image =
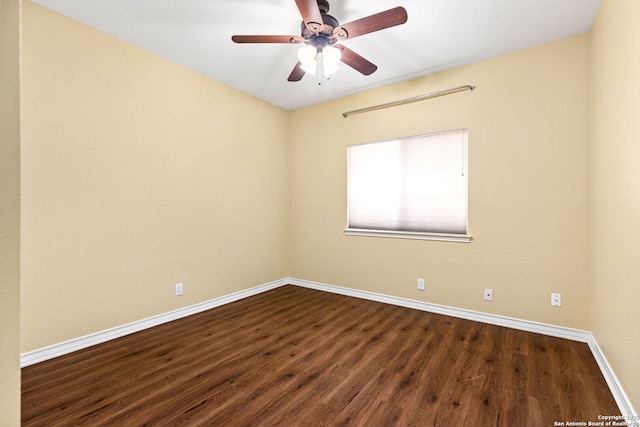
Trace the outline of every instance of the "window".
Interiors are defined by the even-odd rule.
[[[361,235],[469,242],[467,223],[468,200],[467,183],[467,130],[463,129],[380,142],[348,146],[348,224],[345,233],[349,235]]]

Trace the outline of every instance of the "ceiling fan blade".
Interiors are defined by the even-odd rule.
[[[234,35],[231,40],[237,43],[282,43],[286,44],[301,43],[305,41],[304,37],[299,36],[287,35]]]
[[[377,31],[391,27],[403,24],[407,21],[407,11],[402,7],[397,7],[353,21],[335,28],[334,35],[338,40],[352,39],[361,35]]]
[[[291,82],[300,81],[303,77],[305,75],[305,71],[299,66],[301,66],[301,62],[299,60],[289,76],[287,80]]]
[[[308,29],[312,31],[318,32],[322,30],[324,26],[321,13],[316,0],[296,0],[296,3],[305,24]]]
[[[342,45],[337,45],[334,46],[342,51],[341,57],[341,61],[347,65],[358,71],[364,75],[369,75],[377,70],[377,66],[361,56],[352,50]]]

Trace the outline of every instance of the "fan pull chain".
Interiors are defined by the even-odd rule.
[[[322,80],[324,72],[323,62],[324,60],[322,51],[319,48],[318,51],[316,58],[316,74],[318,81],[318,85],[321,86],[322,84]]]

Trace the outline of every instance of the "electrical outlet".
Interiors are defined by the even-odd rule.
[[[484,292],[484,300],[489,301],[493,301],[493,293],[492,289],[485,289]]]
[[[561,305],[561,294],[557,293],[552,293],[551,296],[551,305],[554,306],[560,307]]]
[[[418,290],[420,290],[424,291],[425,289],[425,279],[423,278],[418,278],[417,287]]]
[[[179,283],[175,284],[175,296],[179,296],[183,294],[183,283]]]

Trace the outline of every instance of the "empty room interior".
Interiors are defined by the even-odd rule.
[[[495,341],[519,331],[585,345],[619,411],[599,414],[637,426],[640,403],[640,247],[640,120],[640,25],[640,3],[635,0],[585,1],[597,10],[586,31],[490,57],[474,58],[367,87],[367,77],[345,66],[320,86],[308,74],[298,82],[286,82],[288,73],[257,73],[246,54],[273,49],[272,65],[279,60],[274,46],[246,46],[226,40],[237,56],[215,59],[253,82],[263,96],[249,93],[197,71],[198,64],[180,64],[31,1],[1,0],[2,104],[2,260],[0,425],[21,424],[21,373],[197,316],[209,315],[226,326],[242,319],[271,295],[282,311],[304,306],[323,328],[317,342],[343,328],[356,346],[359,340],[338,314],[344,304],[382,304],[361,308],[367,313],[396,309],[398,325],[420,312],[417,323],[449,318],[483,334],[487,325],[502,327]],[[348,233],[349,148],[420,135],[431,135],[465,129],[466,242]],[[379,76],[391,68],[412,67],[411,56],[396,64],[383,62],[386,44],[359,46],[342,42],[377,64]],[[474,89],[347,116],[342,113],[467,85]],[[375,40],[420,20],[410,7],[418,1],[376,2],[379,7],[364,14],[405,5],[408,23],[361,37]],[[456,351],[445,333],[427,352],[419,335],[412,337],[415,354],[445,354]],[[421,425],[450,425],[433,415],[450,403],[442,392],[424,412]],[[480,368],[460,385],[473,401],[472,379],[478,379],[500,396],[501,379],[491,384]],[[359,89],[324,98],[322,94],[341,84],[341,74],[360,82]],[[510,404],[484,400],[502,426]],[[303,101],[287,105],[275,82],[289,85]],[[287,325],[276,312],[261,319],[263,335],[287,333],[264,330],[269,325]],[[440,48],[437,40],[416,40],[422,56],[435,55]],[[526,414],[509,415],[535,426],[536,409],[531,396]],[[427,372],[413,386],[415,394],[425,393],[429,376],[440,377],[443,372]],[[330,405],[326,405],[326,424],[349,423]],[[565,397],[547,404],[560,414],[572,401],[569,387]],[[565,378],[571,367],[561,364],[547,376]],[[288,47],[286,70],[294,66],[296,47]],[[609,422],[596,416],[556,421]],[[142,19],[149,28],[159,24],[152,12]],[[238,27],[238,33],[261,34],[261,28]],[[459,425],[472,425],[470,412],[456,419]],[[458,397],[450,410],[464,409],[466,400]],[[237,340],[251,350],[252,343],[239,331]],[[370,402],[393,402],[393,392]],[[299,12],[293,0],[287,6],[299,22]],[[291,371],[292,383],[310,372]],[[400,404],[398,420],[417,420],[404,413]],[[561,294],[561,304],[552,306],[551,294]],[[335,1],[336,16],[349,10]],[[282,425],[296,425],[296,414]],[[371,419],[360,425],[383,425]]]

